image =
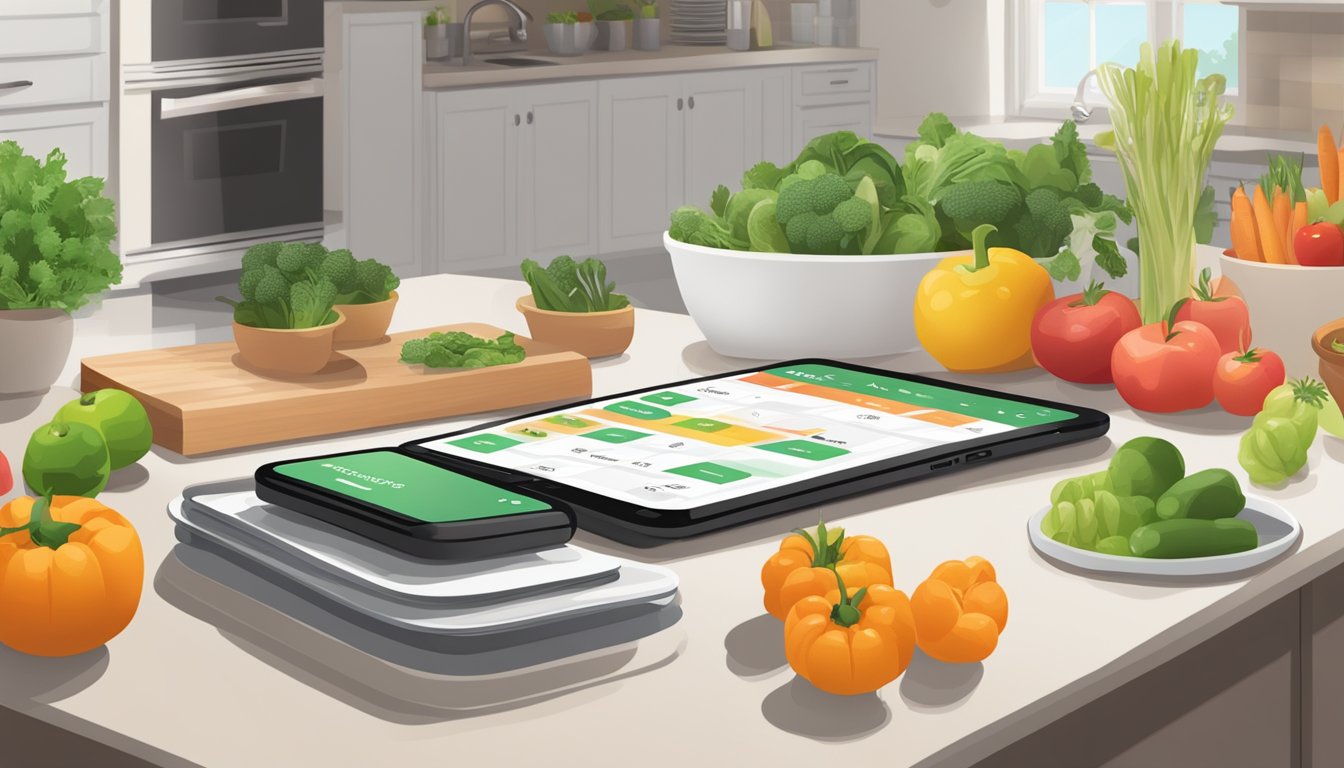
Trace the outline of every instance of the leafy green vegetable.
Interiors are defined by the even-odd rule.
[[[630,6],[613,0],[588,0],[588,9],[595,19],[601,21],[622,21],[634,19],[634,13]]]
[[[1099,83],[1110,104],[1112,131],[1099,134],[1097,144],[1116,152],[1124,175],[1129,203],[1139,221],[1140,296],[1144,323],[1160,322],[1165,309],[1187,294],[1194,271],[1195,219],[1205,187],[1205,177],[1215,144],[1232,115],[1232,107],[1222,101],[1227,81],[1217,73],[1197,80],[1199,53],[1172,40],[1155,51],[1149,43],[1142,44],[1138,66],[1132,69],[1105,63],[1099,69]]]
[[[902,199],[902,206],[887,213],[883,219],[883,231],[874,252],[899,254],[906,253],[928,253],[936,250],[941,233],[941,228],[933,206],[915,196],[907,196]]]
[[[870,229],[881,225],[874,217],[868,200],[856,196],[846,179],[833,173],[825,173],[814,178],[805,178],[784,188],[778,195],[776,216],[793,253],[832,254],[859,254],[867,240]],[[875,185],[868,181],[875,195]]]
[[[547,24],[576,24],[579,20],[577,12],[573,11],[564,11],[562,12],[556,12],[548,13],[546,18]]]
[[[121,281],[121,260],[107,246],[117,234],[113,201],[103,196],[104,180],[92,177],[67,180],[65,155],[58,149],[51,150],[44,162],[25,154],[15,141],[0,142],[0,309],[56,308],[69,312],[84,306],[90,297]]]
[[[446,333],[432,333],[424,338],[408,340],[402,345],[401,362],[408,364],[419,364],[431,368],[479,368],[522,362],[526,356],[525,350],[515,342],[514,334],[506,332],[494,340],[485,339],[462,332],[455,331]]]
[[[564,254],[552,260],[551,264],[544,268],[535,260],[527,259],[522,262],[521,271],[532,290],[534,302],[540,310],[564,312],[597,312],[621,309],[629,305],[628,297],[614,293],[615,284],[607,281],[606,265],[593,257],[579,262]]]
[[[387,267],[372,260],[356,261],[348,250],[329,251],[319,243],[271,242],[253,246],[244,253],[239,284],[242,302],[219,296],[220,300],[234,307],[234,320],[242,325],[261,328],[284,329],[311,328],[336,321],[335,304],[369,303],[386,299],[400,282]]]

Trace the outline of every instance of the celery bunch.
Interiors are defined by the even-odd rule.
[[[1113,130],[1099,135],[1096,143],[1116,153],[1124,175],[1129,206],[1138,220],[1141,312],[1145,323],[1160,322],[1175,302],[1188,296],[1194,277],[1195,222],[1211,154],[1234,110],[1222,100],[1227,80],[1220,74],[1197,79],[1198,50],[1183,48],[1178,40],[1163,43],[1156,52],[1147,44],[1142,44],[1139,63],[1134,69],[1107,63],[1099,68],[1098,82],[1109,103]]]

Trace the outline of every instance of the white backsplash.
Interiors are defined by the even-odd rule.
[[[1248,127],[1299,132],[1313,132],[1323,123],[1337,131],[1344,122],[1344,12],[1295,12],[1247,8],[1246,13],[1244,122]]]

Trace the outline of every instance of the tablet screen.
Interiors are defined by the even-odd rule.
[[[872,463],[1025,428],[1070,421],[1077,413],[829,365],[798,364],[669,387],[575,406],[419,444],[424,449],[537,476],[614,499],[653,509],[686,510],[726,501]]]

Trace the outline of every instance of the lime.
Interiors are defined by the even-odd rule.
[[[752,250],[760,252],[790,253],[791,249],[783,231],[776,218],[776,203],[772,200],[762,200],[752,208],[747,221],[747,230]]]

